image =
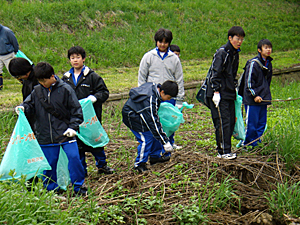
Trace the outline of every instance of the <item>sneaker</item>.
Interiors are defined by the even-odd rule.
[[[182,146],[179,146],[174,143],[173,145],[173,149],[176,150],[178,150],[182,149]]]
[[[142,173],[148,170],[148,168],[147,168],[145,163],[140,163],[139,165],[133,168],[133,170],[135,170],[139,172],[140,173]]]
[[[222,155],[218,153],[217,158],[228,159],[235,159],[236,157],[236,153],[232,153],[222,154]]]
[[[164,156],[166,155],[162,156],[158,158],[156,158],[150,157],[150,165],[153,165],[157,163],[162,163],[166,162],[170,160],[170,156]]]
[[[106,165],[108,164],[105,164],[104,166],[98,169],[98,174],[113,174],[115,171],[116,170],[110,167]]]
[[[84,197],[88,195],[88,192],[86,187],[83,186],[79,188],[79,191],[75,191],[74,195],[77,196],[83,196]]]

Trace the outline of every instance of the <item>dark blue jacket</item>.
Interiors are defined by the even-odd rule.
[[[129,95],[130,97],[123,107],[122,112],[123,120],[124,124],[132,130],[139,132],[143,132],[150,131],[153,135],[160,143],[165,144],[169,141],[169,139],[163,130],[158,115],[158,109],[161,102],[161,98],[157,88],[158,86],[156,83],[147,82],[140,86],[130,90]]]
[[[13,32],[8,28],[0,24],[0,55],[6,55],[13,52],[17,53],[19,49],[18,41],[17,40]]]
[[[260,96],[263,100],[272,100],[270,89],[270,87],[272,76],[272,62],[271,64],[272,58],[268,57],[266,62],[263,58],[262,59],[260,52],[257,56],[250,60],[246,63],[245,74],[244,86],[243,103],[246,105],[262,105],[271,104],[271,102],[267,102],[255,103],[254,99],[256,96]],[[264,67],[265,68],[261,68],[261,66],[256,62],[252,59],[257,59],[261,62]]]
[[[35,128],[35,133],[39,144],[49,144],[58,143],[64,140],[66,141],[75,140],[75,137],[65,139],[65,135],[64,137],[63,134],[69,127],[75,130],[79,130],[79,126],[83,121],[83,117],[81,105],[79,103],[74,90],[67,84],[61,80],[57,76],[57,82],[51,87],[51,91],[43,87],[42,90],[44,101],[50,103],[59,114],[63,115],[64,118],[69,121],[69,124],[64,121],[59,119],[46,111],[42,105],[34,89],[21,105],[23,105],[25,109],[25,115],[36,115]]]

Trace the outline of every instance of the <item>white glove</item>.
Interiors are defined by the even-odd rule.
[[[91,95],[90,94],[87,98],[87,99],[92,101],[92,103],[94,103],[98,100],[97,99],[95,96]]]
[[[213,96],[212,100],[214,103],[216,107],[216,109],[219,105],[221,97],[220,98],[220,93],[216,93],[216,91]]]
[[[169,143],[171,142],[168,142],[164,145],[163,145],[165,152],[173,152],[174,150],[171,144]]]
[[[21,109],[24,113],[24,107],[22,106],[17,106],[16,108],[15,106],[15,111],[19,116],[20,111],[18,110]]]
[[[176,101],[176,102],[175,106],[179,109],[181,109],[183,106],[183,102],[181,101]]]
[[[70,137],[74,137],[76,135],[76,131],[70,128],[69,128],[62,134],[65,136]]]

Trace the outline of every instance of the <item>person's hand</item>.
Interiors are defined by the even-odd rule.
[[[15,106],[15,111],[19,116],[20,111],[18,110],[21,109],[24,113],[24,107],[22,106],[17,106],[16,108]]]
[[[220,93],[218,92],[214,92],[214,94],[212,100],[214,103],[216,107],[216,109],[219,105],[221,97],[220,98]]]
[[[260,96],[256,96],[254,99],[255,102],[257,103],[261,103],[262,102],[262,98]]]
[[[94,103],[98,100],[97,99],[95,96],[91,95],[90,94],[87,98],[87,99],[92,101],[92,103]]]
[[[181,109],[183,106],[183,102],[181,101],[176,101],[175,107],[178,107],[176,108]]]
[[[76,131],[70,128],[69,128],[62,134],[65,136],[70,137],[74,137],[76,135]]]
[[[163,145],[165,152],[173,152],[174,150],[171,144],[169,143],[171,142],[168,142],[164,145]]]

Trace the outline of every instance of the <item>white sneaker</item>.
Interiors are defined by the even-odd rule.
[[[182,149],[182,146],[179,146],[174,143],[173,145],[173,149],[176,150]]]
[[[236,157],[236,153],[230,153],[224,154],[222,155],[218,153],[217,158],[228,159],[235,159]]]

